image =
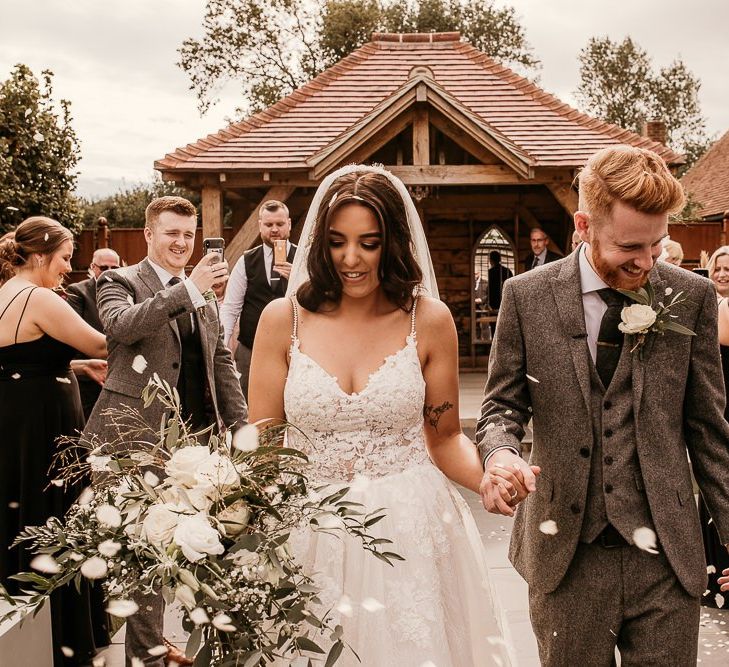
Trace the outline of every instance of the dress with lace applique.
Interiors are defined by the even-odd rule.
[[[466,667],[510,664],[496,619],[479,533],[463,497],[428,458],[423,427],[425,384],[418,358],[414,306],[411,330],[402,349],[386,358],[359,393],[346,394],[334,378],[302,350],[298,334],[298,304],[292,298],[294,313],[291,358],[284,394],[286,419],[306,434],[306,438],[292,434],[290,444],[306,452],[311,464],[307,474],[313,484],[350,485],[347,500],[364,503],[368,511],[386,507],[386,518],[370,528],[373,534],[393,540],[387,547],[406,559],[389,566],[362,549],[360,541],[301,529],[292,534],[291,545],[303,565],[322,589],[322,604],[344,628],[344,640],[358,653],[361,663],[348,650],[336,665],[371,667]]]

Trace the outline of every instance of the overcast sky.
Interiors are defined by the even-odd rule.
[[[227,90],[223,101],[201,119],[184,73],[175,65],[178,48],[185,37],[200,35],[205,0],[0,0],[0,79],[6,79],[15,63],[23,62],[38,74],[47,67],[55,73],[54,96],[72,101],[73,125],[82,143],[79,190],[86,197],[113,193],[123,185],[152,179],[154,159],[221,128],[235,107],[234,90]],[[629,35],[651,55],[656,66],[668,65],[677,56],[702,80],[700,99],[712,135],[729,131],[729,59],[726,46],[726,29],[729,24],[729,2],[723,0],[584,0],[497,0],[497,5],[514,5],[536,56],[542,61],[540,85],[566,102],[575,104],[572,94],[578,83],[577,54],[591,36],[607,36],[618,41]]]

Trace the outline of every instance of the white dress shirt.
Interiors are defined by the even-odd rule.
[[[241,314],[244,305],[248,282],[246,273],[244,256],[240,256],[231,272],[226,290],[225,299],[221,311],[221,320],[225,333],[225,341],[228,342],[233,333],[236,321]],[[273,247],[263,243],[264,264],[267,278],[270,285],[270,279],[273,262]],[[292,244],[287,240],[287,257]]]
[[[588,348],[593,361],[596,362],[597,350],[597,344],[602,318],[608,307],[599,295],[598,290],[610,287],[599,276],[591,265],[587,255],[588,243],[582,243],[579,250],[579,266],[582,298],[587,337]]]
[[[541,266],[545,264],[546,259],[547,255],[547,248],[546,246],[540,254],[535,256],[536,262],[531,268],[536,268],[537,266]]]

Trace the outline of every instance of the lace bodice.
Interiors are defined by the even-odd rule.
[[[425,385],[417,352],[414,306],[410,334],[405,341],[405,346],[385,359],[380,367],[371,374],[365,387],[359,393],[347,394],[341,389],[336,378],[325,371],[316,361],[300,350],[298,335],[298,305],[293,298],[294,316],[290,364],[284,392],[285,418],[307,435],[305,439],[291,429],[291,445],[307,453],[312,464],[310,475],[321,481],[348,481],[358,474],[373,478],[389,475],[429,461],[424,439],[423,416]]]

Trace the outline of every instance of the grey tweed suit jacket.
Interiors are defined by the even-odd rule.
[[[525,425],[532,416],[534,434],[531,463],[542,467],[536,490],[519,506],[510,547],[510,560],[533,589],[549,593],[558,587],[575,553],[582,524],[590,471],[590,461],[580,456],[579,449],[593,444],[590,392],[590,363],[580,285],[578,252],[566,258],[510,279],[505,286],[476,437],[482,458],[499,446],[508,445],[520,451]],[[692,489],[690,462],[723,543],[729,543],[729,426],[724,418],[725,394],[717,336],[717,305],[713,283],[690,272],[659,261],[649,276],[659,301],[668,289],[685,292],[689,300],[675,309],[680,322],[698,334],[692,337],[671,332],[648,339],[642,360],[636,352],[632,354],[632,394],[621,399],[632,401],[638,457],[647,498],[661,548],[688,594],[701,596],[707,583],[700,527]],[[539,531],[540,522],[551,519],[558,523],[558,535],[546,535]],[[631,345],[632,336],[625,336],[625,345]]]
[[[103,412],[124,404],[139,410],[152,430],[157,431],[164,413],[164,406],[156,400],[145,410],[140,394],[154,372],[174,388],[178,382],[181,354],[180,338],[176,318],[185,313],[194,313],[196,326],[199,330],[210,395],[219,428],[243,424],[247,417],[247,408],[229,351],[225,345],[216,301],[207,302],[202,313],[196,313],[184,283],[164,288],[152,267],[146,259],[138,264],[104,273],[97,283],[97,301],[100,318],[106,334],[109,354],[107,379],[84,432],[85,437],[97,436],[106,443],[117,437],[117,430]],[[138,354],[145,358],[147,365],[141,373],[134,370],[133,363]]]

